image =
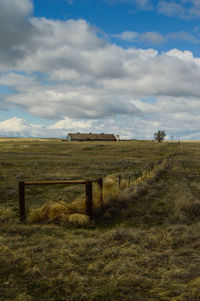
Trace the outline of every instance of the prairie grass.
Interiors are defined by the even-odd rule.
[[[122,180],[119,186],[118,179],[115,177],[110,175],[105,178],[103,182],[103,213],[102,211],[100,199],[100,190],[98,186],[99,185],[95,185],[93,191],[93,212],[95,218],[99,217],[101,219],[106,217],[111,221],[113,217],[120,215],[121,211],[126,207],[128,202],[137,195],[137,198],[142,192],[142,194],[146,191],[145,189],[147,186],[147,182],[155,178],[164,170],[166,165],[169,162],[165,159],[161,164],[157,165],[149,172],[143,172],[143,175],[135,180],[132,184],[133,185],[131,190],[128,190],[128,180]],[[30,222],[41,222],[45,221],[54,222],[58,222],[66,224],[87,225],[91,222],[90,218],[86,215],[86,206],[85,195],[83,194],[71,203],[61,202],[51,202],[46,204],[39,208],[31,210],[27,220]]]
[[[0,301],[19,300],[43,301],[82,300],[182,300],[200,300],[200,209],[200,152],[199,143],[182,143],[173,164],[166,164],[159,170],[144,174],[135,184],[134,177],[141,169],[145,170],[153,162],[171,154],[175,148],[176,143],[162,143],[130,141],[115,143],[68,143],[57,140],[36,140],[0,139],[0,187],[1,191],[0,210]],[[35,187],[27,190],[27,214],[34,219],[22,224],[18,223],[18,180],[33,180],[92,179],[100,176],[104,177],[104,212],[100,215],[99,208],[100,202],[98,188],[94,188],[95,210],[95,222],[88,222],[88,218],[84,213],[84,192],[81,188],[73,186],[43,187]],[[122,174],[121,188],[117,182],[118,174]],[[129,188],[128,177],[131,173],[131,187]]]

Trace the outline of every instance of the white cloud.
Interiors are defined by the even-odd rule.
[[[50,126],[49,125],[49,129],[60,130],[68,130],[69,132],[71,131],[75,131],[82,132],[80,131],[91,129],[93,125],[93,122],[90,120],[83,121],[79,120],[80,121],[69,119],[71,118],[65,117],[61,120]]]
[[[9,133],[13,133],[17,135],[25,130],[26,130],[27,127],[24,120],[20,118],[15,117],[11,119],[10,119],[0,122],[0,130],[1,134]]]
[[[158,6],[157,8],[160,13],[165,15],[175,17],[189,19],[195,17],[199,17],[200,15],[200,4],[199,0],[183,0],[179,1],[170,1],[172,2],[166,1],[159,1]],[[187,5],[184,4],[186,3]]]
[[[181,51],[177,49],[171,49],[171,50],[167,52],[167,55],[171,57],[175,57],[178,58],[184,62],[184,61],[190,63],[195,62],[198,67],[200,63],[200,59],[199,58],[195,59],[193,55],[190,51],[184,50],[186,51]]]
[[[137,32],[129,31],[125,31],[120,34],[116,34],[112,36],[114,37],[125,41],[130,41],[128,42],[134,41],[137,37],[138,39],[139,34]]]
[[[69,132],[79,132],[86,133],[91,132],[96,133],[100,132],[120,134],[123,137],[131,138],[131,130],[127,131],[124,121],[124,119],[120,120],[110,119],[104,119],[103,122],[95,120],[91,121],[75,120],[67,117],[63,117],[63,119],[49,126],[42,124],[35,124],[29,123],[25,120],[21,118],[13,117],[15,118],[8,119],[0,123],[0,130],[1,136],[10,137],[35,137],[39,138],[46,137],[58,137],[62,138],[66,137]]]
[[[175,41],[179,40],[184,41],[191,43],[196,44],[200,42],[197,38],[190,34],[184,31],[177,32],[173,32],[163,35],[157,32],[145,32],[141,33],[130,31],[124,31],[123,33],[117,34],[111,36],[117,39],[134,43],[136,45],[141,42],[147,43],[151,45],[159,45],[171,40]]]
[[[0,5],[0,15],[2,8],[8,10],[8,22],[4,19],[5,25],[0,18],[0,24],[10,33],[8,41],[3,34],[0,43],[0,54],[4,59],[0,60],[0,84],[13,92],[1,96],[1,109],[10,107],[23,110],[40,117],[52,119],[53,124],[49,126],[30,124],[19,118],[12,119],[0,123],[0,131],[6,135],[28,135],[61,136],[68,131],[98,131],[119,133],[128,137],[132,135],[151,137],[153,132],[161,128],[173,134],[178,125],[183,130],[194,131],[199,127],[200,79],[200,58],[195,58],[191,52],[174,49],[161,54],[151,48],[146,50],[130,48],[126,49],[109,43],[98,36],[98,32],[84,20],[57,21],[29,17],[32,8],[31,2],[27,0],[20,1],[14,0],[15,12],[9,1],[1,0]],[[138,38],[155,44],[163,41],[164,37],[155,32],[142,33]],[[126,39],[133,39],[135,32],[124,32],[119,37]],[[144,103],[141,98],[155,97],[155,103]],[[178,33],[179,38],[189,39],[191,37]]]
[[[144,42],[149,42],[154,45],[158,45],[164,43],[165,40],[163,36],[160,34],[156,32],[147,32],[140,35],[140,40]]]
[[[113,37],[124,41],[133,42],[137,43],[138,42],[142,42],[147,43],[152,45],[156,45],[161,44],[165,42],[165,38],[160,33],[156,32],[147,32],[141,33],[130,31],[125,31],[121,33],[113,35]]]
[[[93,121],[88,121],[84,122],[79,120],[76,121],[66,117],[64,117],[64,119],[59,121],[55,123],[50,126],[47,126],[43,124],[35,124],[29,123],[25,120],[21,118],[15,117],[14,117],[1,122],[0,123],[0,130],[1,136],[24,137],[28,136],[33,137],[64,137],[66,136],[68,132],[87,131],[87,132],[91,129],[93,125]]]

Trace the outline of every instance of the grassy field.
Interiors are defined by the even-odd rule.
[[[121,190],[110,202],[105,211],[94,221],[83,227],[47,220],[36,223],[31,221],[20,224],[18,215],[18,182],[25,180],[56,180],[105,178],[111,175],[117,180],[117,175],[122,174],[124,178],[130,173],[133,179],[138,171],[148,169],[149,164],[167,156],[175,151],[177,144],[168,142],[158,144],[152,141],[90,142],[74,143],[51,139],[12,139],[0,138],[0,266],[0,300],[42,300],[142,300],[200,300],[200,143],[182,142],[173,163],[168,164],[151,178],[142,181],[136,186]],[[50,201],[70,203],[83,193],[83,187],[59,185],[60,186],[26,187],[27,215],[31,209],[38,208]]]

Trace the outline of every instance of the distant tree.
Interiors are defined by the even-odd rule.
[[[166,135],[165,131],[161,130],[157,131],[159,132],[154,133],[154,139],[159,142],[165,141],[164,140]]]

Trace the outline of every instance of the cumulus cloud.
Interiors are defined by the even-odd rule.
[[[24,132],[27,128],[26,123],[25,125],[25,120],[24,120],[20,118],[15,117],[1,122],[0,123],[0,130],[2,135],[6,134],[7,133],[11,133],[18,136],[21,132]]]
[[[92,125],[93,127],[93,122],[91,121],[83,122],[80,120],[73,120],[69,118],[65,117],[64,118],[64,119],[53,124],[49,126],[42,124],[37,124],[29,123],[25,120],[22,118],[14,117],[1,122],[0,123],[0,130],[1,136],[24,137],[28,136],[33,137],[62,137],[66,136],[68,132],[81,131],[79,132],[91,130]]]
[[[153,105],[145,105],[139,99],[138,101],[145,112],[145,118],[138,117],[132,118],[128,116],[120,118],[106,118],[99,120],[93,120],[85,122],[83,120],[71,119],[67,117],[49,126],[42,124],[37,124],[29,123],[23,119],[16,117],[0,122],[0,128],[1,136],[24,137],[36,137],[40,138],[47,137],[59,137],[64,138],[70,132],[81,132],[86,133],[90,132],[97,133],[101,132],[119,134],[122,139],[136,138],[153,139],[153,134],[159,129],[163,129],[166,131],[168,140],[172,136],[176,139],[180,139],[184,140],[189,139],[200,139],[199,122],[199,116],[195,110],[199,110],[199,106],[193,99],[190,106],[188,106],[188,99],[182,99],[183,105],[182,107],[179,100],[173,98],[174,106],[169,106],[169,99],[162,99],[162,103],[160,100]],[[181,110],[185,104],[185,111]],[[172,111],[177,108],[181,111]],[[188,108],[190,111],[187,112]]]
[[[0,0],[0,15],[3,9],[5,14],[9,15],[7,20],[4,16],[4,23],[0,17],[0,31],[2,39],[0,39],[0,56],[4,59],[0,59],[0,85],[11,92],[2,94],[0,99],[1,109],[15,108],[23,110],[40,117],[52,119],[52,125],[48,127],[43,125],[30,124],[19,118],[10,119],[0,124],[0,129],[3,134],[41,136],[40,132],[46,136],[60,136],[69,131],[98,131],[119,133],[128,137],[132,135],[149,137],[159,128],[163,128],[170,133],[174,132],[177,127],[177,119],[182,129],[188,128],[194,131],[198,127],[200,90],[200,59],[193,56],[191,52],[174,49],[161,54],[152,49],[140,49],[130,48],[126,49],[106,41],[98,35],[98,30],[83,20],[74,20],[62,21],[31,17],[32,6],[29,0],[13,0],[15,11],[11,5],[11,0]],[[161,43],[167,38],[155,32],[144,33],[138,36],[135,32],[126,31],[117,37],[125,40],[140,39],[156,44]],[[192,39],[191,36],[177,33],[168,38],[172,39],[176,36],[183,39]],[[156,100],[152,103],[144,102],[143,98],[147,99],[151,96]],[[10,33],[7,40],[4,34],[5,30]]]
[[[111,118],[102,120],[101,121],[97,120],[87,121],[86,122],[77,119],[75,120],[67,117],[63,117],[63,119],[49,126],[42,124],[37,124],[29,123],[25,120],[17,117],[13,117],[2,122],[0,122],[0,130],[1,136],[10,137],[10,136],[15,137],[28,137],[26,136],[33,137],[41,138],[48,137],[58,137],[65,138],[69,132],[74,132],[89,133],[87,132],[99,133],[99,132],[120,134],[123,139],[126,135],[126,138],[131,138],[132,133],[130,129],[127,132],[127,128],[125,125],[125,119],[121,118],[123,119],[117,121]]]

